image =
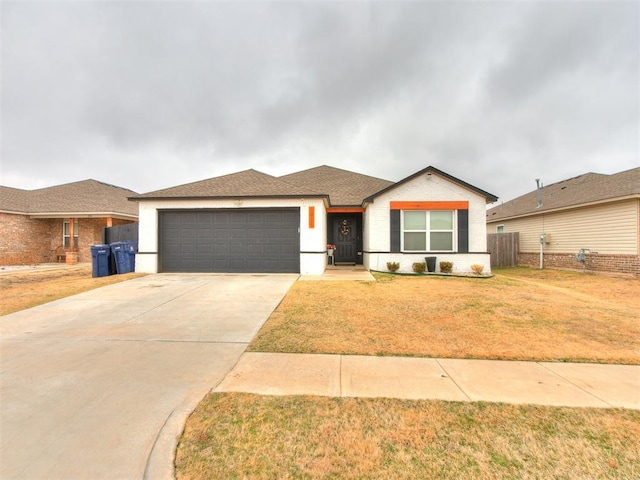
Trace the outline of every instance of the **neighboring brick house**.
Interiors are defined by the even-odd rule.
[[[70,263],[91,261],[90,245],[102,243],[102,231],[103,227],[135,222],[138,216],[138,204],[127,199],[137,192],[89,179],[72,183],[34,190],[23,190],[0,185],[0,265],[19,265],[63,261]]]
[[[574,269],[582,269],[584,265],[575,259],[581,249],[585,249],[586,270],[640,275],[640,167],[610,175],[588,173],[543,187],[540,191],[540,198],[537,190],[490,209],[486,213],[488,233],[504,233],[519,232],[519,244],[518,265],[539,266],[541,245],[543,266]],[[539,237],[545,235],[542,242]]]
[[[337,265],[362,265],[368,269],[386,271],[388,261],[399,262],[401,272],[411,272],[413,262],[425,262],[425,256],[436,256],[439,261],[453,261],[455,272],[469,272],[471,264],[480,264],[490,273],[489,255],[486,250],[485,204],[498,200],[495,196],[430,166],[396,183],[328,166],[321,166],[279,177],[249,170],[140,195],[132,198],[140,203],[139,250],[136,256],[136,270],[142,272],[285,272],[321,275],[330,261]]]

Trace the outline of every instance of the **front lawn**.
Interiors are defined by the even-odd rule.
[[[490,279],[423,276],[416,277],[377,275],[378,282],[297,282],[249,346],[249,351],[300,353],[319,353],[412,356],[640,364],[640,309],[637,299],[640,283],[637,279],[559,271],[518,268],[499,271]]]

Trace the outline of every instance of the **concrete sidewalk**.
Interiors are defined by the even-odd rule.
[[[339,266],[329,265],[322,275],[301,275],[297,281],[367,281],[372,282],[376,280],[371,273],[361,265],[357,265]]]
[[[266,353],[244,353],[236,366],[216,388],[215,392],[243,392],[267,395],[312,395],[350,397],[384,397],[408,399],[434,399],[454,401],[481,401],[560,406],[640,409],[640,366],[537,362],[364,356]]]

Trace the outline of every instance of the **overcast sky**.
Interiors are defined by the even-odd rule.
[[[252,168],[275,176],[325,164],[395,181],[431,165],[506,200],[536,189],[536,177],[547,184],[588,172],[613,173],[640,166],[640,1],[351,1],[225,2],[203,1],[1,1],[1,185],[30,189],[91,178],[131,189],[140,193]]]

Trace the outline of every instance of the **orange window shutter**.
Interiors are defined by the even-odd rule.
[[[309,218],[308,223],[309,229],[311,229],[315,228],[315,207],[313,206],[309,206],[308,209]]]

